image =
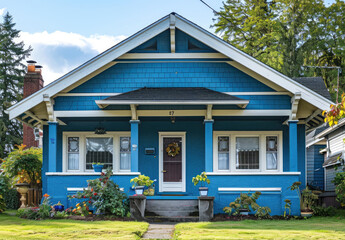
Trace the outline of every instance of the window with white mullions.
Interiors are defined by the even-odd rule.
[[[218,137],[218,170],[229,170],[229,137],[227,136],[222,136]]]
[[[120,137],[120,170],[130,170],[131,154],[131,138],[129,137]]]
[[[236,140],[236,169],[258,169],[260,168],[259,163],[259,137],[237,137]]]
[[[278,137],[276,136],[267,136],[266,139],[266,169],[269,170],[277,170],[278,154]]]
[[[68,170],[79,170],[79,137],[68,137],[68,153],[67,151],[68,157]]]
[[[113,138],[86,138],[86,169],[89,170],[93,169],[92,166],[93,163],[101,163],[104,165],[104,169],[111,168],[113,168]]]

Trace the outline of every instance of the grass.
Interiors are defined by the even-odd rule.
[[[96,221],[92,222],[72,220],[44,220],[38,221],[22,219],[15,216],[11,216],[6,212],[0,215],[0,239],[13,239],[17,240],[26,239],[139,239],[142,234],[147,230],[149,224],[142,222],[133,222],[111,221]]]
[[[287,221],[271,220],[262,220],[258,221],[252,220],[224,222],[212,222],[190,223],[182,223],[175,226],[175,239],[246,239],[345,239],[345,217],[313,217],[306,220],[291,220]]]

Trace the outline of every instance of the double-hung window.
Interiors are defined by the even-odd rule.
[[[282,171],[282,133],[278,131],[257,132],[253,131],[249,132],[227,132],[214,132],[214,171],[219,172],[266,172],[275,171],[279,172]]]
[[[84,172],[93,171],[92,163],[102,163],[105,169],[110,167],[114,172],[123,171],[130,171],[131,153],[131,142],[130,133],[116,132],[112,132],[102,135],[97,135],[91,132],[63,132],[63,170],[66,172],[70,171],[75,172]]]

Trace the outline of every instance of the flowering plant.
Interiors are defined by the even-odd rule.
[[[106,173],[102,172],[100,177],[96,179],[92,180],[88,180],[88,188],[83,191],[84,192],[79,192],[75,195],[68,197],[71,198],[84,199],[84,202],[78,206],[76,212],[80,206],[80,211],[84,211],[82,207],[87,207],[92,206],[95,210],[96,214],[114,215],[122,217],[126,215],[128,211],[128,207],[126,205],[127,196],[121,191],[118,185],[113,182],[110,178],[112,174],[112,170],[107,168]]]
[[[132,179],[129,181],[134,185],[132,185],[133,187],[138,186],[147,186],[147,187],[151,186],[154,182],[154,181],[150,179],[150,177],[143,175],[139,175],[139,176]]]

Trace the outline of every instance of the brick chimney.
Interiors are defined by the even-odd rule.
[[[34,93],[42,88],[44,83],[41,73],[41,66],[37,65],[35,61],[29,60],[31,61],[27,61],[28,65],[27,73],[24,77],[23,99]],[[23,144],[27,146],[28,148],[31,147],[38,147],[39,145],[39,141],[37,140],[36,142],[33,128],[32,128],[25,124],[23,124]]]

